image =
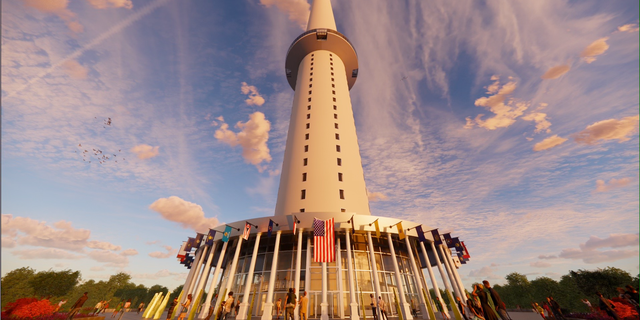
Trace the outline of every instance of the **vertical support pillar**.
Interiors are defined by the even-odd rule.
[[[341,240],[340,235],[338,235],[336,245],[336,253],[337,277],[338,298],[339,318],[342,319],[344,318],[344,305],[343,307],[344,294],[343,296],[344,289],[342,286],[342,282],[341,251]]]
[[[311,260],[311,237],[308,237],[307,240],[306,260],[305,273],[305,291],[309,292],[310,290],[310,286],[311,276],[310,272]],[[311,305],[309,302],[307,310],[307,315],[311,315],[309,308],[316,307]],[[314,310],[314,315],[316,311],[317,310]]]
[[[448,248],[444,248],[444,247],[445,246],[441,245],[437,247],[440,253],[443,258],[443,262],[449,281],[450,282],[457,297],[459,297],[462,299],[459,289],[455,280],[454,279],[451,268],[450,261],[448,255],[444,252],[448,250]]]
[[[186,281],[185,279],[185,283],[183,286],[183,291],[184,293],[181,298],[178,304],[182,304],[186,300],[187,292],[191,283],[192,278],[195,276],[197,267],[196,269],[192,267],[189,272]],[[196,251],[196,255],[194,259],[194,263],[199,262],[200,256],[202,253],[198,251]]]
[[[426,250],[423,242],[420,242],[421,250],[423,254],[425,259],[426,265],[430,278],[432,285],[436,295],[440,301],[443,301],[435,276],[431,266],[431,263]],[[448,315],[448,310],[443,311]],[[427,289],[427,294],[429,294],[428,290]],[[435,251],[433,252],[437,254]]]
[[[427,300],[426,302],[423,293],[422,295],[423,289],[422,280],[419,273],[420,272],[418,268],[414,257],[412,248],[411,243],[408,236],[406,235],[405,240],[410,261],[415,280],[418,287],[418,293],[420,304],[419,306],[421,313],[423,319],[429,319],[429,317],[426,306]]]
[[[210,247],[205,245],[205,248],[209,250],[209,254],[206,260],[203,260],[203,262],[206,261],[206,265],[203,266],[203,272],[201,276],[195,291],[194,290],[193,296],[194,300],[189,309],[189,315],[193,308],[197,308],[197,305],[199,301],[195,301],[200,292],[204,287],[209,277],[210,271],[212,264],[213,254],[216,248],[217,243],[215,243]]]
[[[193,302],[196,298],[197,293],[194,294],[195,288],[197,284],[197,280],[202,277],[202,266],[204,262],[208,249],[207,245],[199,248],[200,254],[199,258],[194,262],[196,266],[196,270],[189,286],[188,290],[186,290],[184,295],[182,295],[186,297],[190,293],[194,296],[190,308],[194,307],[193,306]]]
[[[356,293],[354,271],[353,262],[350,237],[350,230],[346,230],[346,239],[347,261],[348,277],[349,281],[350,303],[350,320],[360,320],[358,313],[358,304],[356,298]]]
[[[452,252],[448,249],[443,250],[445,251],[447,258],[448,259],[451,271],[451,275],[459,290],[461,300],[466,303],[466,295],[464,291],[464,287],[461,281],[457,272],[457,269],[453,261],[451,253]]]
[[[438,252],[433,242],[431,242],[431,246],[435,256],[438,269],[444,283],[447,295],[450,300],[453,300],[452,292],[447,278],[443,269],[442,264],[439,257]],[[451,307],[458,320],[460,320],[459,315],[455,301],[451,304]],[[442,299],[441,301],[446,308],[446,305]]]
[[[297,232],[298,232],[298,237],[296,257],[296,267],[295,271],[294,290],[297,298],[300,299],[302,295],[299,291],[300,284],[301,266],[302,244],[303,228],[299,228]],[[294,320],[299,320],[299,306],[297,302],[294,311]]]
[[[327,287],[327,282],[328,278],[327,271],[327,262],[322,262],[322,293],[321,314],[321,320],[327,320],[329,319],[328,314],[328,305],[327,294],[328,296]]]
[[[245,280],[245,285],[243,294],[243,298],[239,308],[238,313],[236,317],[237,320],[243,320],[251,318],[251,310],[249,310],[249,297],[251,292],[251,288],[253,283],[253,274],[254,274],[258,251],[261,236],[262,232],[258,232],[256,236],[255,243],[250,264],[247,276]]]
[[[236,270],[243,239],[241,235],[238,236],[238,241],[232,262],[231,266],[230,266],[226,282],[224,288],[226,289],[221,294],[228,294],[232,286],[235,276],[235,272]],[[215,310],[217,310],[219,305],[222,300],[226,300],[226,297],[219,297],[217,303],[216,301],[216,306]],[[237,300],[237,296],[233,298]]]
[[[392,259],[394,268],[396,281],[399,294],[401,312],[403,313],[403,319],[410,320],[414,319],[411,313],[411,307],[406,299],[405,291],[403,285],[402,276],[399,268],[399,264],[396,256],[393,242],[391,233],[388,233],[387,236]]]
[[[264,305],[264,309],[261,320],[272,320],[273,301],[274,289],[276,278],[277,267],[278,261],[281,231],[277,231],[273,256],[271,268],[267,294],[266,301]]]
[[[205,303],[199,316],[199,318],[204,318],[207,316],[209,307],[210,307],[211,301],[215,293],[214,293],[219,274],[222,267],[221,265],[227,248],[228,242],[224,242],[219,258],[216,265],[212,280],[210,285]],[[215,248],[214,250],[211,252],[215,252]]]
[[[375,253],[372,241],[371,232],[367,231],[368,244],[370,256],[371,264],[371,268],[373,273],[373,277],[375,294],[374,299],[381,297],[381,292],[378,275],[377,265],[375,259]],[[376,311],[378,319],[381,319],[380,308],[376,308]]]

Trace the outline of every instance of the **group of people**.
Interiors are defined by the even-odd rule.
[[[545,320],[549,319],[550,320],[566,320],[561,310],[561,308],[557,301],[555,301],[553,297],[550,296],[545,299],[547,300],[542,302],[542,306],[539,305],[539,303],[532,303],[533,310],[541,316]]]
[[[371,307],[373,315],[374,320],[378,320],[378,315],[377,313],[379,310],[380,314],[380,320],[388,320],[388,317],[386,311],[386,304],[383,299],[379,295],[377,300],[376,298],[375,300],[374,294],[370,294],[371,303]]]
[[[307,311],[308,307],[308,296],[306,290],[303,294],[298,300],[293,288],[289,288],[288,292],[286,295],[284,303],[284,320],[294,320],[294,311],[297,305],[299,308],[300,320],[308,320],[308,315]],[[275,307],[276,307],[276,320],[282,315],[283,308],[282,307],[282,300],[281,298],[277,300]]]
[[[512,320],[506,310],[506,305],[501,299],[498,293],[493,289],[488,281],[484,280],[481,285],[480,283],[473,284],[473,291],[471,294],[467,293],[467,301],[466,305],[458,296],[456,299],[456,303],[460,312],[462,317],[466,320]],[[437,299],[439,303],[435,305],[441,304],[438,309],[445,308],[443,303]],[[446,312],[442,312],[444,318],[448,319]]]
[[[634,307],[637,313],[640,314],[639,298],[639,294],[637,290],[632,285],[628,285],[624,288],[616,288],[619,293],[618,297],[630,305]],[[611,300],[604,297],[601,293],[597,291],[596,294],[598,296],[599,306],[600,310],[604,311],[608,315],[614,319],[618,320],[622,319],[616,310],[616,306]],[[588,300],[584,299],[583,298],[583,302],[590,308],[592,312],[595,311]]]

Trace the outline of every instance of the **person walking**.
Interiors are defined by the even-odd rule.
[[[307,312],[308,306],[308,298],[306,290],[303,295],[299,300],[298,305],[299,303],[300,316],[300,320],[308,320]]]
[[[98,314],[102,313],[104,314],[109,307],[109,303],[111,300],[112,299],[108,300],[104,303],[103,302],[102,308],[98,313]]]
[[[465,308],[466,306],[462,301],[460,298],[461,297],[456,297],[458,307],[464,320],[469,320],[467,316],[467,313]]]
[[[80,297],[72,306],[67,319],[70,320],[77,314],[84,304],[88,298],[88,292],[84,292],[83,296]]]
[[[501,299],[499,295],[491,286],[489,282],[490,281],[484,280],[483,283],[484,287],[486,292],[487,290],[493,302],[496,311],[502,320],[511,320],[506,310],[506,306],[505,304]]]
[[[121,310],[120,317],[119,315],[118,320],[121,320],[124,314],[131,305],[131,299],[128,299],[127,302],[125,302],[122,309]]]
[[[371,303],[370,303],[373,315],[373,319],[376,320],[378,320],[377,309],[377,302],[373,294],[370,294]]]
[[[495,310],[494,311],[493,303],[489,295],[484,291],[483,286],[479,284],[475,284],[474,287],[473,295],[478,297],[480,301],[481,306],[485,320],[499,320],[498,316]]]
[[[100,301],[95,305],[93,313],[95,316],[99,310],[100,311],[102,307],[102,305],[104,301],[100,300],[102,301]]]
[[[171,303],[167,313],[167,320],[170,320],[172,316],[172,314],[179,302],[178,297],[175,297]],[[141,304],[142,306],[142,303]]]
[[[585,299],[581,299],[582,303],[586,305],[590,312],[591,313],[595,312],[594,311],[594,309],[591,303],[588,299],[584,298]]]
[[[115,309],[114,310],[112,314],[111,318],[114,318],[118,313],[122,307],[124,303],[124,299],[123,301],[119,302]]]
[[[441,314],[444,320],[449,320],[449,316],[448,315],[445,311],[444,309],[446,308],[442,301],[438,298],[440,297],[436,297],[436,307],[437,309]]]
[[[281,315],[282,311],[282,300],[283,299],[279,298],[276,303],[276,320],[278,320],[280,315]]]
[[[231,313],[234,303],[233,292],[232,290],[231,292],[229,292],[227,299],[224,301],[224,305],[223,316],[222,320],[226,320],[229,313]]]
[[[556,302],[552,296],[550,296],[546,299],[548,299],[549,305],[552,311],[554,317],[558,320],[566,320],[566,319],[562,313],[560,305]]]
[[[603,296],[600,292],[596,291],[596,293],[599,298],[599,305],[600,309],[605,311],[609,316],[616,320],[620,320],[620,318],[615,311],[615,305],[608,299]]]
[[[297,298],[294,292],[293,288],[289,288],[289,290],[287,294],[285,303],[286,307],[286,315],[285,320],[294,320],[294,312],[295,306],[297,302]]]
[[[144,307],[145,306],[144,302],[141,302],[138,307],[137,311],[138,315]]]
[[[384,320],[382,318],[385,320],[388,320],[388,317],[386,311],[386,304],[380,295],[378,298],[377,305],[380,310],[380,320]]]
[[[62,306],[63,305],[67,303],[67,300],[61,300],[58,304],[55,311],[56,311],[56,312],[60,310]]]
[[[183,320],[187,315],[188,309],[192,301],[192,294],[188,294],[187,297],[187,299],[181,304],[182,308],[180,314],[178,318],[178,320]]]

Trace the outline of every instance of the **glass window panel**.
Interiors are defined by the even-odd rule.
[[[357,282],[360,290],[365,291],[371,291],[373,290],[371,278],[371,273],[368,271],[358,271],[356,272],[357,278]]]
[[[376,265],[377,269],[379,270],[383,270],[382,267],[381,255],[378,253],[377,253],[373,256],[375,257]]]
[[[382,257],[384,266],[384,270],[390,272],[394,272],[394,269],[392,257],[389,255],[383,255]]]
[[[277,270],[284,270],[291,269],[292,261],[292,253],[291,251],[287,251],[285,252],[281,252],[279,253]]]
[[[239,258],[236,269],[235,273],[241,273],[243,269],[244,259],[245,258]]]
[[[257,256],[255,267],[255,272],[261,272],[263,269],[264,265],[265,255],[263,254],[261,254]]]
[[[358,270],[370,270],[370,262],[368,254],[365,252],[355,252],[355,268]]]

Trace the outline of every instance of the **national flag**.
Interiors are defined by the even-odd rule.
[[[426,241],[426,239],[424,235],[424,232],[421,225],[415,227],[418,237],[419,241],[422,242]]]
[[[313,226],[314,230],[314,262],[331,262],[335,261],[335,245],[334,222],[334,217],[325,221],[314,218]]]
[[[248,240],[250,235],[251,227],[251,223],[250,225],[247,221],[245,224],[245,225],[242,238],[245,240]]]
[[[452,239],[450,233],[446,233],[442,235],[446,244],[448,248],[452,248],[453,246]]]
[[[459,260],[461,264],[466,264],[466,260],[467,261],[464,257],[462,252],[457,252],[457,255]]]
[[[212,229],[210,229],[205,242],[205,245],[212,246],[213,244],[216,233],[216,231]]]
[[[456,238],[452,238],[451,241],[454,248],[455,246],[456,252],[460,252],[462,251],[462,247],[458,237],[454,237]]]
[[[231,234],[232,228],[232,227],[227,225],[225,228],[223,235],[222,241],[224,242],[228,242]]]
[[[352,231],[352,233],[355,232],[354,217],[353,215],[350,220]]]
[[[468,251],[464,243],[464,241],[461,241],[461,244],[463,248],[463,258],[467,259],[466,260],[470,259],[470,256]]]
[[[204,234],[198,233],[197,234],[197,235],[195,239],[195,243],[194,247],[198,248],[200,245],[204,237]]]
[[[405,237],[404,229],[403,228],[401,223],[400,221],[397,225],[398,230],[399,234],[399,240],[403,240]]]
[[[293,225],[293,232],[294,236],[296,234],[297,224],[298,220],[296,216],[294,214],[293,220],[294,218]]]
[[[381,234],[380,235],[380,230],[378,220],[377,220],[375,221],[374,221],[376,236],[378,238],[379,238]]]
[[[273,220],[270,219],[269,221],[268,228],[267,236],[270,237],[273,230],[273,226],[274,224]]]
[[[438,229],[433,229],[432,231],[431,229],[432,236],[434,240],[434,245],[437,245],[435,246],[442,244],[442,239],[438,231]]]
[[[177,258],[180,259],[184,259],[184,258],[186,254],[186,250],[185,250],[187,242],[183,242],[179,251],[178,250]]]
[[[195,243],[195,239],[190,237],[189,237],[186,243],[185,251],[188,252],[190,252],[193,247]]]

